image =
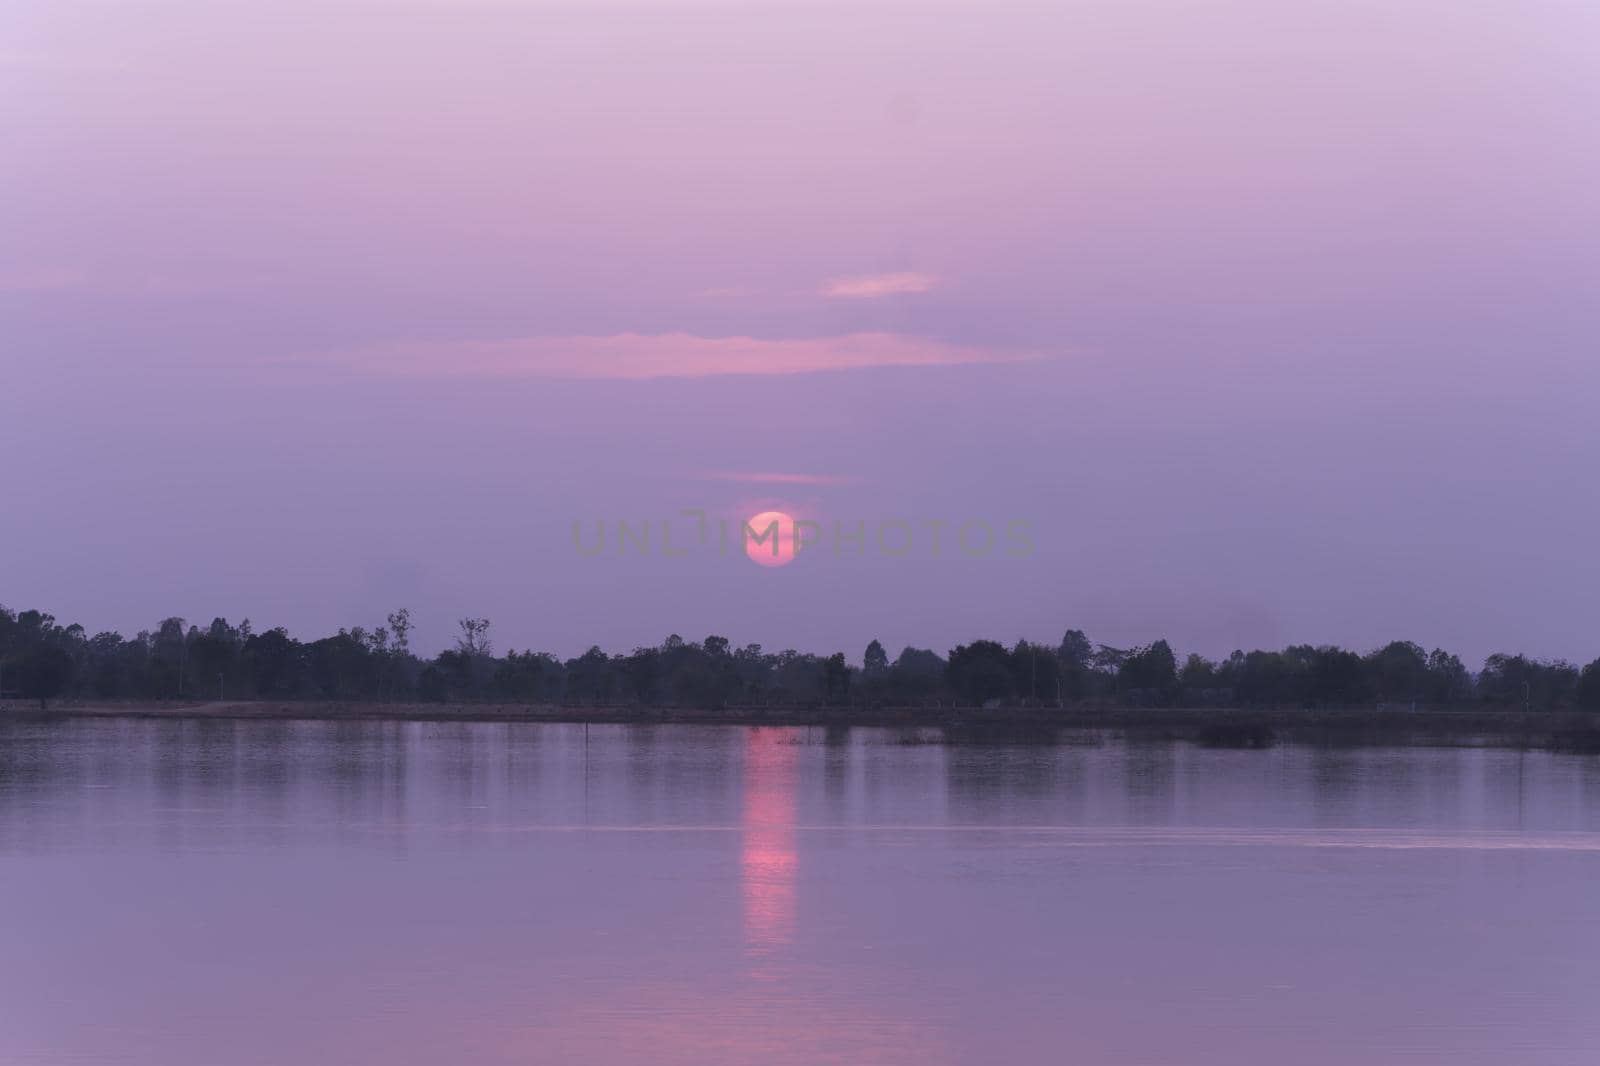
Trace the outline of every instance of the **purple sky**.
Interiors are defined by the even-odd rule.
[[[1589,660],[1600,654],[1599,438],[1600,8],[1590,2],[1096,2],[1055,4],[548,4],[524,0],[240,0],[230,3],[15,0],[0,15],[0,418],[6,450],[0,600],[129,633],[176,612],[202,624],[218,613],[313,636],[412,606],[423,651],[441,647],[461,614],[492,617],[498,648],[622,649],[676,632],[858,655],[868,639],[945,648],[977,635],[1056,641],[1069,625],[1119,646],[1166,635],[1181,652],[1328,641],[1364,648],[1403,636],[1480,659],[1498,648]],[[773,505],[821,522],[1030,522],[1032,555],[816,553],[773,570],[701,549],[686,558],[578,556],[571,523],[753,513]]]

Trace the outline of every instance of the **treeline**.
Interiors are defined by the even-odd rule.
[[[610,654],[595,646],[571,660],[532,650],[495,655],[488,619],[460,619],[455,646],[427,659],[411,652],[411,613],[399,609],[372,630],[357,627],[305,643],[278,627],[257,633],[248,621],[233,625],[219,617],[202,629],[174,616],[130,638],[58,623],[50,614],[0,608],[0,697],[39,700],[293,700],[556,703],[573,705],[780,706],[1025,706],[1122,705],[1160,707],[1338,708],[1381,704],[1404,708],[1487,706],[1533,710],[1600,709],[1600,658],[1581,668],[1564,661],[1496,653],[1474,673],[1455,655],[1401,640],[1364,654],[1332,646],[1295,645],[1279,651],[1238,651],[1217,662],[1193,653],[1180,661],[1165,640],[1128,650],[1091,642],[1082,631],[1068,630],[1059,644],[978,640],[941,654],[907,646],[892,661],[878,640],[867,645],[859,668],[840,653],[765,652],[758,643],[737,647],[718,635],[694,643],[672,635],[659,645]]]

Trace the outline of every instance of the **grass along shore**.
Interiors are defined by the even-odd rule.
[[[1146,708],[1090,706],[1055,708],[752,706],[709,708],[631,705],[605,706],[475,703],[396,703],[309,701],[122,701],[60,703],[41,711],[35,702],[9,700],[0,703],[0,718],[32,721],[86,718],[205,720],[499,722],[923,728],[944,729],[952,740],[965,739],[1048,743],[1073,730],[1109,730],[1132,738],[1181,740],[1221,747],[1264,747],[1279,743],[1518,747],[1600,753],[1600,714],[1589,712],[1544,712],[1515,709],[1408,710],[1363,708],[1335,710]]]

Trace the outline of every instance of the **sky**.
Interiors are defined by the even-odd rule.
[[[1600,196],[1600,8],[1591,3],[1098,0],[1055,3],[543,3],[530,0],[11,0],[0,18],[0,602],[130,634],[175,613],[202,625],[217,615],[313,637],[411,607],[421,651],[444,647],[461,616],[490,617],[496,647],[576,653],[708,636],[859,657],[868,639],[945,650],[976,637],[1057,641],[1068,627],[1120,648],[1166,637],[1180,653],[1330,642],[1365,650],[1399,638],[1459,651],[1473,666],[1497,649],[1587,661],[1600,655],[1600,430]],[[820,539],[786,566],[765,568],[719,545],[718,523],[774,508],[815,523]],[[652,527],[648,552],[615,536],[621,520]]]

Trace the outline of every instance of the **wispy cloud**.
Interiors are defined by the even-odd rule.
[[[331,353],[327,361],[376,373],[404,376],[457,377],[643,379],[732,375],[782,375],[881,367],[922,367],[1023,362],[1034,358],[1031,354],[954,345],[934,340],[890,333],[863,333],[804,339],[760,339],[748,337],[703,337],[685,333],[629,334],[606,336],[535,337],[518,339],[393,343]]]
[[[821,486],[859,483],[861,479],[853,476],[815,474],[792,472],[757,472],[711,471],[694,475],[702,480],[731,482],[751,484],[808,485]]]
[[[831,298],[854,299],[874,299],[896,295],[926,293],[934,287],[937,279],[927,274],[916,272],[900,272],[883,274],[842,277],[827,280],[822,289],[823,295]]]

